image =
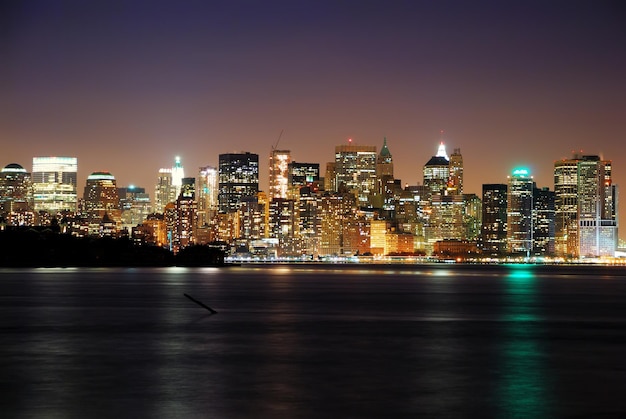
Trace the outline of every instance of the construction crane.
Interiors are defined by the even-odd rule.
[[[283,133],[284,129],[282,129],[279,135],[277,140],[273,146],[272,147],[272,151],[276,150]]]

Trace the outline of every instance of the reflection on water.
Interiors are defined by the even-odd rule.
[[[511,265],[509,274],[505,278],[505,299],[502,316],[504,323],[502,347],[500,357],[502,382],[497,386],[500,390],[501,418],[553,418],[551,402],[550,386],[548,385],[544,362],[546,356],[540,344],[539,325],[543,319],[539,310],[540,304],[537,293],[537,279],[533,272],[533,265]]]
[[[421,266],[410,267],[292,266],[264,266],[216,268],[0,270],[0,408],[3,417],[49,418],[118,417],[263,417],[410,417],[497,418],[597,417],[598,406],[618,417],[626,417],[623,351],[626,335],[626,272],[618,270],[575,270],[533,267]],[[183,296],[184,292],[218,310],[215,316]]]

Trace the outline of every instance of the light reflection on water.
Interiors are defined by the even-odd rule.
[[[243,266],[225,268],[104,269],[82,270],[0,270],[0,385],[5,388],[0,405],[9,417],[544,417],[561,417],[576,414],[591,417],[600,403],[612,412],[626,412],[622,371],[613,367],[624,359],[620,344],[626,342],[626,273],[606,270],[601,275],[532,267],[363,267]],[[184,297],[185,292],[219,311],[214,316]],[[583,380],[594,376],[593,392]],[[613,281],[595,280],[601,276],[612,276]]]

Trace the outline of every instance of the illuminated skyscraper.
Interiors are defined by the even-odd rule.
[[[149,194],[145,193],[145,188],[130,185],[130,186],[123,188],[118,188],[118,193],[120,200],[120,208],[122,211],[122,221],[123,227],[130,229],[144,222],[152,210]]]
[[[535,187],[534,182],[527,169],[516,169],[509,177],[507,199],[507,252],[515,254],[517,253],[529,256],[533,248],[533,191]]]
[[[289,165],[288,170],[288,183],[290,187],[300,188],[306,186],[311,187],[315,183],[320,181],[320,167],[319,163],[304,163],[292,161]]]
[[[289,150],[279,150],[273,149],[270,156],[269,165],[269,193],[268,193],[270,201],[277,198],[287,198],[289,183],[288,184],[289,173],[288,169],[291,162],[291,155]]]
[[[32,175],[35,211],[47,211],[52,214],[56,214],[60,211],[67,210],[73,212],[77,211],[77,158],[73,157],[34,157]]]
[[[175,195],[177,198],[180,194],[182,185],[182,181],[184,177],[184,170],[179,156],[176,156],[174,165],[172,168],[172,184],[175,189]]]
[[[374,207],[381,208],[388,211],[392,211],[395,209],[394,202],[395,183],[393,161],[392,155],[387,145],[387,140],[384,136],[383,145],[379,154],[378,154],[376,166],[376,198],[373,204]]]
[[[117,222],[121,222],[121,214],[118,191],[116,185],[115,177],[110,172],[94,172],[87,178],[83,196],[86,213],[89,217],[100,220],[107,214],[112,219]]]
[[[598,156],[583,156],[582,160],[578,162],[578,236],[579,243],[578,256],[583,257],[591,257],[614,256],[617,246],[617,188],[612,183],[612,161],[601,160]]]
[[[163,213],[165,206],[169,203],[174,203],[179,196],[184,175],[184,170],[181,163],[180,157],[176,156],[174,165],[170,168],[163,168],[159,169],[157,181],[155,188],[154,211],[158,213]]]
[[[560,256],[578,256],[578,162],[582,159],[576,155],[573,158],[555,161],[554,166],[555,215],[555,253]]]
[[[26,171],[20,164],[12,163],[4,167],[0,173],[0,216],[4,216],[10,224],[14,224],[8,220],[12,213],[33,212],[33,192],[31,178],[31,174]]]
[[[197,189],[196,193],[198,206],[198,226],[209,225],[213,214],[217,212],[218,207],[219,181],[218,169],[210,166],[206,166],[199,169],[199,175],[197,179]]]
[[[172,249],[175,253],[182,248],[194,244],[196,227],[197,227],[197,204],[195,198],[195,178],[183,178],[181,181],[181,190],[176,202],[175,208],[176,214],[172,237]]]
[[[259,191],[259,165],[258,154],[245,152],[241,153],[219,154],[219,210],[222,212],[236,212],[242,198],[246,196],[255,196]]]
[[[463,159],[459,148],[455,148],[453,153],[450,157],[449,164],[449,173],[448,190],[448,194],[453,195],[463,195]]]
[[[356,197],[358,206],[365,207],[371,205],[371,198],[374,193],[376,185],[376,169],[377,155],[375,146],[359,145],[353,145],[351,141],[348,145],[340,145],[335,147],[335,165],[336,191],[341,192],[350,192]]]
[[[445,150],[445,146],[442,141],[439,146],[437,154],[430,159],[423,167],[423,183],[429,194],[426,198],[428,199],[433,195],[445,193],[448,183],[450,175],[450,166],[449,159]]]
[[[554,244],[555,232],[555,193],[547,188],[534,188],[533,205],[533,226],[534,230],[533,237],[533,253],[538,256],[553,255],[555,250]]]
[[[507,193],[508,189],[506,184],[483,184],[482,189],[482,217],[481,236],[482,252],[487,255],[494,256],[500,256],[505,254],[507,249],[506,245],[507,233]]]
[[[555,249],[557,255],[577,257],[596,256],[610,256],[614,254],[616,247],[618,225],[617,216],[617,186],[612,184],[612,163],[597,156],[589,155],[584,156],[574,155],[573,158],[556,161],[554,169],[555,189]]]

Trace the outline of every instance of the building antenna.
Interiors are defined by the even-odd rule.
[[[281,129],[281,131],[276,142],[272,147],[272,151],[275,151],[278,145],[283,133],[284,129]]]

